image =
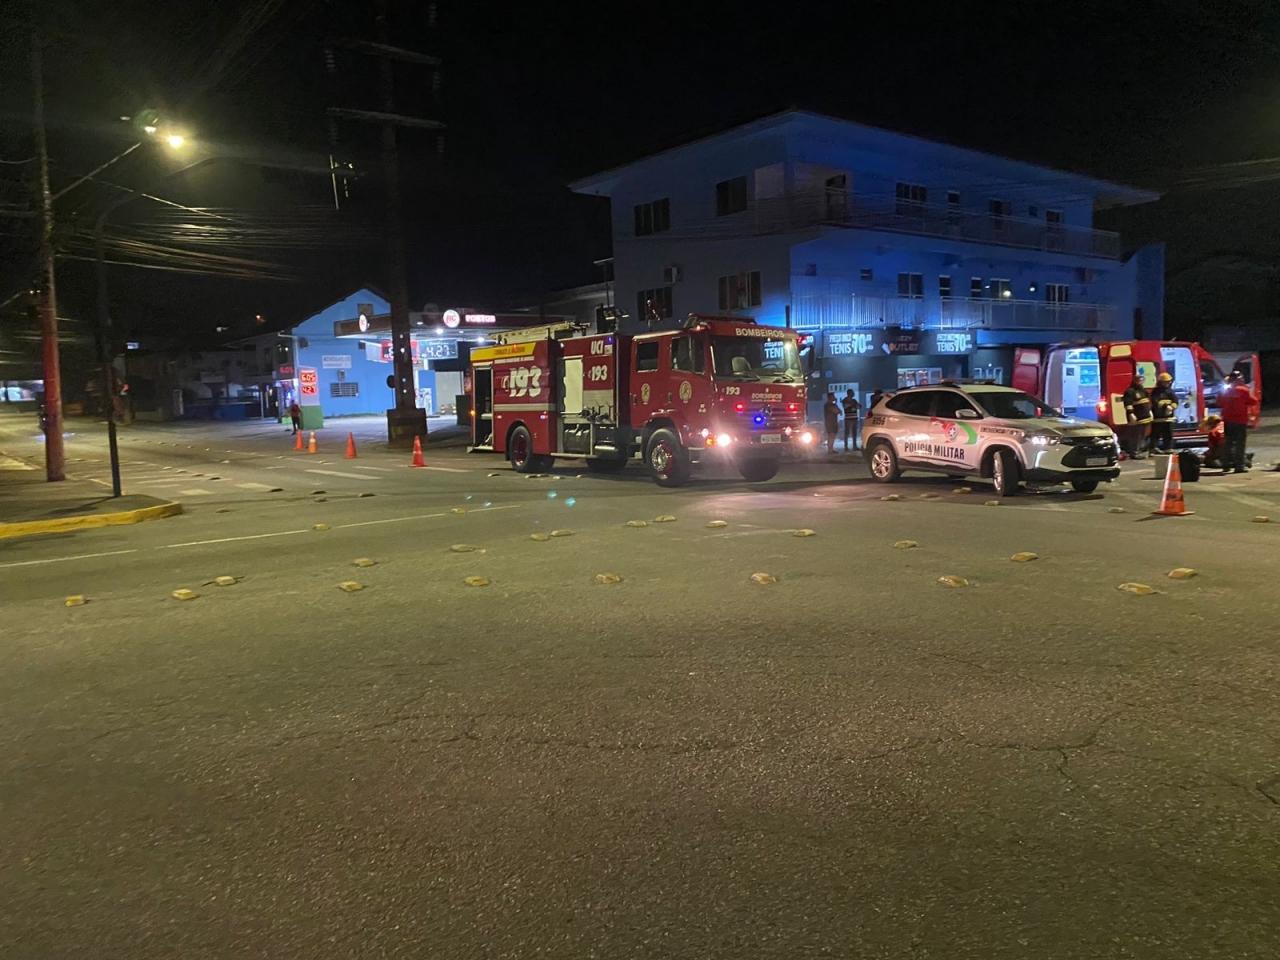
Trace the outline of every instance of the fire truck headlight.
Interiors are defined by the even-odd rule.
[[[799,442],[804,445],[811,445],[814,441],[814,434],[810,431],[806,430],[799,435]]]
[[[721,446],[727,446],[731,444],[734,438],[728,433],[718,433],[715,438],[716,445]]]
[[[702,428],[699,435],[704,439],[708,438],[711,434],[708,428]]]

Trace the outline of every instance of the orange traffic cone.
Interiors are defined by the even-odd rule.
[[[1186,509],[1183,493],[1179,461],[1177,453],[1170,456],[1163,492],[1161,504],[1158,510],[1153,511],[1153,515],[1172,516],[1179,516],[1190,515],[1195,512]]]
[[[420,436],[415,436],[414,440],[413,453],[411,467],[421,468],[426,466],[422,449]]]
[[[347,459],[353,459],[357,458],[356,446],[354,440],[353,433],[349,431],[348,436],[345,457]]]
[[[301,430],[300,430],[295,433],[295,442],[294,449],[297,451],[301,451],[304,449],[303,434]]]
[[[318,452],[317,447],[316,432],[311,430],[307,447],[307,452],[310,454],[315,454]]]

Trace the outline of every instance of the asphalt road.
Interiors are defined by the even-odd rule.
[[[988,506],[989,489],[924,479],[881,488],[855,463],[796,465],[765,486],[712,477],[675,492],[657,489],[639,474],[581,478],[571,464],[532,481],[460,451],[431,451],[428,470],[408,470],[402,454],[371,449],[358,460],[293,454],[275,431],[165,429],[126,436],[127,483],[137,492],[197,490],[178,519],[0,544],[0,770],[0,956],[19,958],[641,957],[1092,958],[1272,957],[1280,937],[1280,632],[1274,561],[1280,529],[1280,474],[1256,472],[1187,486],[1192,518],[1148,519],[1159,492],[1140,464],[1099,497],[1039,493]],[[98,472],[95,436],[71,438],[76,470]],[[1140,597],[1116,590],[1122,582],[1146,583],[1159,592]],[[1165,575],[1183,565],[1200,573],[1180,582]],[[970,587],[944,588],[942,575],[964,576]]]

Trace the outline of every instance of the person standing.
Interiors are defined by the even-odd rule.
[[[1240,371],[1233,369],[1219,398],[1220,411],[1224,426],[1225,442],[1222,463],[1224,472],[1244,473],[1247,469],[1246,456],[1248,421],[1252,397]]]
[[[848,453],[852,436],[854,450],[858,445],[858,426],[860,405],[851,387],[846,392],[842,402],[844,421],[844,450]]]
[[[1153,416],[1152,439],[1152,448],[1161,452],[1173,451],[1174,441],[1173,433],[1178,400],[1172,386],[1173,378],[1168,372],[1161,372],[1157,379],[1157,385],[1150,395]]]
[[[302,428],[302,418],[300,406],[295,400],[289,405],[289,413],[292,424],[292,435],[296,435]]]
[[[1135,373],[1131,384],[1122,397],[1126,420],[1124,431],[1124,449],[1131,459],[1142,459],[1145,455],[1147,436],[1152,421],[1151,400],[1144,387],[1141,375]]]
[[[824,407],[824,423],[826,435],[828,453],[834,453],[836,440],[838,436],[841,410],[836,401],[834,392],[827,392]]]
[[[869,413],[874,410],[879,403],[883,400],[885,394],[883,390],[878,387],[872,394],[869,400],[868,409],[867,407]]]

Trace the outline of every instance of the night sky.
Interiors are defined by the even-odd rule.
[[[438,25],[429,26],[428,3],[393,2],[394,41],[444,58],[440,100],[432,100],[428,70],[400,69],[403,109],[443,119],[448,128],[442,156],[432,135],[405,134],[403,160],[414,307],[429,301],[487,306],[534,301],[543,291],[592,280],[591,260],[609,254],[607,218],[600,201],[570,196],[562,184],[573,178],[789,106],[799,106],[997,153],[1169,191],[1166,201],[1119,224],[1134,241],[1168,238],[1170,270],[1227,248],[1273,263],[1280,250],[1271,230],[1280,165],[1248,167],[1250,185],[1229,190],[1177,187],[1191,176],[1220,180],[1234,170],[1220,164],[1280,155],[1280,4],[1269,2],[794,3],[775,8],[774,20],[756,6],[740,3],[438,3]],[[325,106],[335,103],[376,107],[376,89],[362,59],[342,53],[336,81],[326,78],[322,51],[326,37],[373,33],[371,1],[230,0],[217,4],[46,0],[40,7],[49,38],[48,92],[55,189],[129,144],[129,131],[112,119],[150,105],[180,118],[209,149],[300,168],[323,161],[330,148]],[[218,253],[269,260],[295,278],[289,282],[200,277],[124,268],[112,272],[114,314],[130,328],[205,338],[216,323],[243,324],[257,312],[282,326],[362,282],[379,282],[376,129],[343,122],[337,151],[371,174],[352,184],[353,198],[341,214],[323,215],[332,193],[327,177],[223,162],[168,181],[156,152],[124,161],[110,176],[177,201],[295,230],[305,248],[261,250],[227,245]],[[25,38],[16,2],[5,6],[0,82],[5,113],[0,160],[30,156]],[[29,274],[30,246],[23,221],[2,220],[4,299]],[[89,184],[60,203],[60,245],[73,253],[76,217],[82,227],[111,192]],[[62,312],[72,318],[92,315],[87,265],[70,260],[60,266]],[[153,240],[173,226],[151,204],[131,204],[119,221]],[[0,202],[21,202],[24,165],[0,165]],[[3,330],[24,322],[10,311]]]

